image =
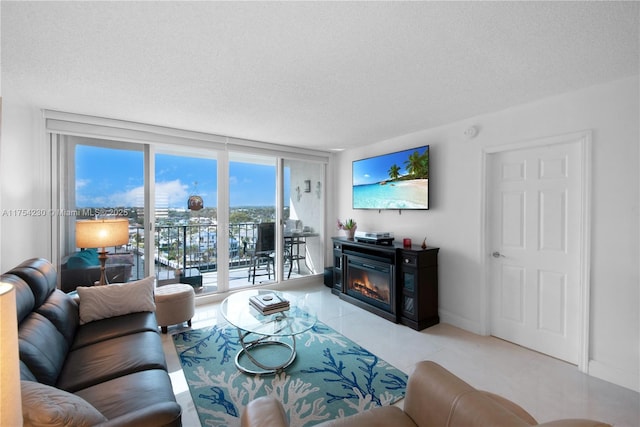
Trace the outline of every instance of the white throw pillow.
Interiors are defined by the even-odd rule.
[[[56,388],[35,382],[27,381],[21,381],[22,410],[24,427],[90,427],[108,420],[92,405],[80,397]]]
[[[154,292],[154,277],[150,276],[140,280],[119,284],[112,284],[104,286],[82,287],[78,287],[80,324],[84,324],[93,321],[138,312],[151,311],[155,311]]]

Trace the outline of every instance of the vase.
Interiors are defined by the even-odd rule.
[[[356,229],[356,227],[349,229],[344,229],[345,234],[348,239],[353,240],[355,235]]]

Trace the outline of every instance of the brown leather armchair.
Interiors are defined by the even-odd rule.
[[[416,369],[409,379],[403,410],[395,406],[380,407],[355,415],[322,423],[317,427],[344,427],[351,426],[374,427],[378,426],[411,427],[502,427],[536,426],[557,427],[606,427],[611,425],[597,421],[582,419],[566,419],[539,424],[533,417],[517,404],[495,394],[475,389],[439,365],[431,361],[424,361],[417,364]],[[288,427],[288,422],[283,407],[277,400],[264,396],[249,403],[242,414],[241,423],[242,427]]]

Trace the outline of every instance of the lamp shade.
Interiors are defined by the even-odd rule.
[[[0,426],[21,426],[23,421],[22,414],[18,338],[15,288],[10,284],[0,282]]]
[[[128,220],[125,218],[111,219],[81,220],[76,221],[76,247],[81,248],[102,248],[127,244],[129,240]]]

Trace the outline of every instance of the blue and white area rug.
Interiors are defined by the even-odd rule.
[[[313,329],[297,336],[297,358],[283,373],[268,375],[249,375],[239,372],[235,365],[235,357],[241,347],[236,328],[229,325],[216,325],[209,328],[192,330],[174,335],[174,343],[202,426],[239,426],[239,418],[247,403],[258,397],[268,395],[277,398],[284,406],[291,425],[295,427],[309,426],[331,419],[352,415],[374,407],[393,404],[405,396],[407,375],[378,357],[321,322],[317,322]]]

